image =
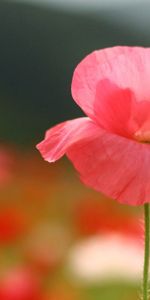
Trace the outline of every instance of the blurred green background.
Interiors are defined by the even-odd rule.
[[[9,300],[130,300],[139,299],[142,267],[142,213],[140,208],[130,208],[118,204],[102,195],[88,189],[80,183],[76,173],[68,162],[64,159],[52,166],[42,160],[34,146],[43,138],[45,130],[59,122],[81,116],[82,112],[73,101],[71,95],[71,82],[73,71],[80,60],[93,50],[118,45],[134,45],[149,46],[150,21],[149,16],[150,6],[147,1],[134,1],[130,2],[118,1],[94,1],[93,5],[87,1],[69,2],[64,5],[63,1],[13,1],[6,1],[0,0],[0,140],[0,209],[0,300]]]

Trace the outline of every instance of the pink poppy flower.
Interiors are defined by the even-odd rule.
[[[64,122],[54,127],[46,132],[45,139],[37,147],[46,161],[53,162],[57,160],[65,154],[72,162],[79,173],[82,181],[87,185],[123,203],[131,205],[140,205],[150,201],[150,98],[150,48],[118,46],[116,47],[95,51],[86,57],[76,68],[73,76],[72,87],[72,95],[77,104],[82,108],[87,117],[80,118]]]

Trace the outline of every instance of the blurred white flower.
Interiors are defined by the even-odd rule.
[[[140,280],[143,261],[143,249],[142,244],[138,240],[121,235],[117,234],[108,234],[104,236],[96,236],[85,240],[75,245],[70,251],[67,264],[70,271],[76,278],[85,282],[90,281],[94,282],[97,281],[119,280],[128,281],[135,281]]]

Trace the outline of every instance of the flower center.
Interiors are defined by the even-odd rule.
[[[143,143],[150,143],[150,130],[139,130],[135,132],[134,136],[137,141]]]

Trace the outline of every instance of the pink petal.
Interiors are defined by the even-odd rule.
[[[110,197],[115,199],[122,203],[132,205],[140,205],[147,202],[150,202],[150,168],[148,167],[150,163],[150,149],[149,145],[136,142],[113,134],[107,133],[103,130],[96,128],[99,134],[91,136],[88,141],[79,141],[67,150],[67,155],[79,172],[82,180],[85,184],[105,194]]]
[[[69,121],[67,121],[55,126],[46,132],[45,138],[42,142],[37,145],[37,148],[41,153],[45,160],[49,162],[53,162],[57,160],[64,155],[70,146],[79,141],[82,140],[87,141],[91,135],[92,136],[99,133],[94,129],[98,127],[88,118],[80,118]]]
[[[77,103],[84,111],[90,117],[95,120],[95,111],[94,109],[96,93],[98,84],[103,80],[106,79],[113,83],[121,89],[130,89],[134,95],[136,101],[150,101],[150,86],[149,82],[150,74],[150,48],[120,46],[96,51],[89,55],[79,64],[75,70],[72,83],[72,94],[74,99]],[[102,93],[102,97],[99,91],[99,101],[101,101],[101,96],[103,99],[103,91]]]

